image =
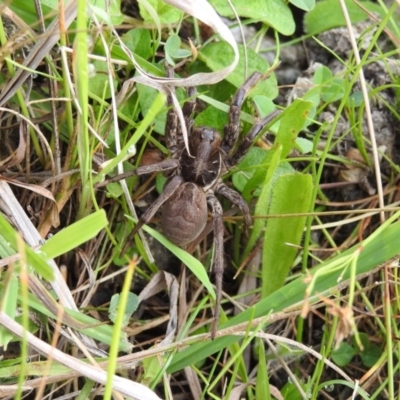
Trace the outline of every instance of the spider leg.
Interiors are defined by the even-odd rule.
[[[244,218],[246,234],[248,228],[252,223],[252,217],[247,203],[239,193],[233,189],[232,189],[221,182],[215,187],[215,191],[225,197],[229,200],[235,205],[239,208]]]
[[[246,97],[253,87],[262,79],[264,75],[259,72],[254,72],[237,91],[232,101],[229,111],[229,123],[224,128],[224,136],[223,141],[221,147],[227,155],[232,149],[236,143],[239,135],[240,121],[241,108]]]
[[[179,146],[182,141],[182,130],[179,121],[178,115],[173,105],[172,96],[171,94],[167,94],[167,105],[169,108],[167,115],[166,125],[165,129],[166,145],[173,155],[175,154]],[[185,121],[186,128],[189,136],[190,136],[194,122],[191,116],[195,110],[196,104],[196,99],[195,97],[197,92],[195,88],[191,87],[187,88],[187,93],[190,98],[189,100],[185,102],[184,106],[182,107],[182,111]],[[168,71],[169,77],[173,77],[174,70],[171,67]],[[172,91],[175,89],[171,88],[169,89]]]
[[[276,110],[271,113],[262,119],[252,127],[248,134],[243,138],[238,146],[236,151],[228,157],[225,161],[225,163],[228,169],[242,161],[248,150],[251,146],[254,140],[261,131],[281,112]]]
[[[222,295],[222,288],[224,265],[224,257],[223,234],[223,213],[222,206],[213,194],[209,194],[207,197],[207,201],[211,208],[212,213],[214,236],[214,250],[213,261],[212,263],[215,277],[216,295],[216,304],[211,329],[211,338],[214,339],[217,331],[220,315]]]
[[[179,165],[179,160],[175,159],[167,159],[155,164],[152,164],[139,167],[134,170],[134,175],[138,175],[138,176],[152,173],[157,172],[164,172],[176,169]]]
[[[183,114],[185,118],[185,121],[187,129],[187,130],[190,137],[194,123],[194,121],[191,117],[194,112],[196,108],[196,102],[197,104],[196,98],[197,90],[193,87],[189,87],[187,90],[187,94],[189,98],[189,100],[185,102],[185,103],[182,109]]]
[[[148,165],[136,168],[135,170],[127,171],[123,173],[110,178],[96,184],[94,188],[100,188],[105,186],[113,182],[117,182],[123,179],[128,178],[132,176],[138,176],[148,174],[155,172],[164,172],[176,169],[179,165],[179,161],[176,159],[168,159],[155,164]]]
[[[165,138],[167,147],[170,151],[173,156],[178,150],[178,134],[179,120],[178,115],[176,111],[173,106],[172,95],[168,93],[167,98],[167,105],[169,108],[167,115],[165,130]]]
[[[183,182],[183,178],[179,175],[175,175],[170,182],[168,182],[160,196],[157,199],[146,211],[139,220],[129,235],[127,239],[124,247],[121,253],[121,257],[125,254],[134,236],[143,225],[148,223],[153,217],[158,210],[175,192],[179,188]]]

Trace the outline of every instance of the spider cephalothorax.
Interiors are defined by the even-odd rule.
[[[224,129],[224,134],[222,139],[218,131],[207,127],[193,127],[193,121],[191,117],[195,108],[195,91],[192,87],[187,91],[191,99],[184,104],[183,113],[188,133],[190,155],[182,139],[182,133],[175,110],[171,107],[168,113],[165,134],[167,146],[171,153],[171,158],[155,164],[137,168],[135,174],[140,175],[160,171],[172,171],[170,179],[159,197],[145,212],[133,230],[132,235],[136,233],[142,225],[149,222],[160,207],[162,208],[162,225],[164,233],[170,240],[179,246],[183,247],[195,240],[202,232],[206,225],[209,207],[212,214],[214,237],[214,253],[213,266],[215,277],[217,296],[215,312],[211,332],[212,338],[215,337],[218,323],[222,294],[222,280],[224,267],[223,230],[223,211],[215,192],[227,198],[241,210],[247,228],[253,222],[248,206],[240,194],[223,183],[222,176],[231,168],[241,161],[257,136],[274,117],[275,113],[269,115],[254,125],[236,147],[239,135],[241,106],[249,91],[265,76],[255,71],[245,82],[243,86],[239,88],[233,99],[229,113],[229,123]],[[168,106],[172,105],[171,98],[168,98]]]

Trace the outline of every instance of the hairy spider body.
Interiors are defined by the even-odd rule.
[[[265,76],[255,71],[245,82],[235,95],[230,108],[228,125],[224,129],[223,139],[217,130],[206,127],[193,127],[194,123],[191,117],[195,108],[195,88],[189,88],[188,93],[191,99],[182,107],[189,138],[189,155],[182,138],[182,133],[175,110],[171,107],[167,115],[166,130],[166,144],[171,153],[171,158],[152,165],[136,168],[136,174],[141,175],[161,171],[173,171],[170,179],[159,197],[142,216],[130,235],[135,235],[142,225],[149,222],[158,210],[162,208],[162,225],[165,236],[179,246],[184,247],[199,237],[206,225],[209,207],[212,214],[214,237],[214,248],[213,267],[217,294],[215,311],[211,331],[211,338],[215,337],[218,325],[222,295],[222,285],[224,265],[223,230],[223,209],[214,193],[218,193],[225,197],[238,207],[243,215],[246,229],[253,223],[247,204],[239,193],[225,185],[222,180],[223,175],[242,160],[256,137],[275,116],[275,112],[256,123],[236,148],[239,135],[241,106],[249,91]],[[168,97],[168,105],[172,106],[172,99]],[[129,240],[123,249],[124,254],[129,244]]]

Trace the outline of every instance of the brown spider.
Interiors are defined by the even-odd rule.
[[[180,247],[184,247],[196,239],[206,226],[209,206],[212,213],[215,246],[213,264],[217,297],[210,337],[215,337],[219,320],[222,292],[222,283],[224,267],[223,230],[223,209],[215,196],[215,192],[227,198],[240,209],[243,215],[246,228],[252,224],[252,218],[247,204],[240,194],[223,183],[222,176],[243,159],[256,137],[275,116],[276,112],[269,115],[254,125],[236,147],[239,134],[241,106],[251,89],[265,76],[255,71],[236,93],[230,106],[229,117],[229,124],[225,126],[223,140],[216,129],[205,127],[193,127],[194,122],[191,116],[195,109],[196,104],[194,88],[188,88],[188,94],[191,99],[185,103],[182,109],[188,133],[190,156],[184,145],[176,111],[171,107],[167,115],[166,130],[166,144],[171,153],[171,158],[154,164],[137,168],[134,174],[139,175],[162,171],[173,171],[171,176],[162,193],[143,215],[131,233],[130,237],[136,234],[143,224],[147,224],[162,206],[161,223],[165,236]],[[128,240],[122,252],[123,255],[130,244]],[[172,105],[171,97],[167,97],[168,105]]]

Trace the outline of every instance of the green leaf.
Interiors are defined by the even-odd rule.
[[[92,6],[93,12],[97,15],[99,19],[102,19],[109,24],[120,25],[123,21],[123,16],[121,12],[121,1],[117,0],[110,2],[106,0],[91,0],[87,2]],[[12,0],[9,5],[11,9],[15,12],[28,24],[32,25],[33,27],[37,26],[38,21],[35,9],[34,2],[23,0]],[[47,22],[51,21],[59,10],[59,0],[40,0],[40,2],[44,16],[47,17]]]
[[[161,0],[146,0],[146,3],[150,4],[156,13],[159,19],[160,23],[165,24],[172,24],[177,22],[181,19],[183,15],[182,11],[174,7],[167,4]],[[153,22],[151,15],[146,11],[145,7],[143,7],[142,2],[139,2],[139,7],[140,13],[144,21],[148,21]]]
[[[264,117],[268,115],[273,112],[276,108],[275,104],[274,104],[270,98],[264,95],[252,95],[252,100],[256,106],[259,112],[261,117]]]
[[[329,68],[325,66],[321,66],[315,70],[314,74],[312,78],[312,82],[316,85],[321,85],[331,80],[333,76],[332,72]]]
[[[362,361],[365,367],[370,368],[374,366],[378,361],[382,355],[382,351],[379,347],[375,345],[371,345],[369,348],[361,352],[360,355]]]
[[[239,171],[232,176],[232,182],[237,184],[237,189],[242,192],[243,197],[248,201],[250,201],[252,197],[259,197],[262,193],[261,191],[264,186],[266,174],[273,158],[274,151],[269,150],[269,151],[255,147],[254,152],[250,151],[243,161],[245,164],[240,163],[238,167]],[[274,173],[274,178],[282,174],[294,172],[293,168],[289,163],[281,162],[276,165]],[[253,162],[247,166],[248,162]],[[256,157],[253,156],[255,152]]]
[[[315,6],[315,0],[290,0],[290,3],[295,6],[307,12],[312,10]]]
[[[125,327],[127,326],[132,315],[137,309],[139,304],[139,299],[137,295],[133,293],[129,292],[126,307],[124,311],[123,326]],[[109,307],[109,312],[108,310],[110,320],[115,323],[118,312],[120,300],[120,295],[119,293],[112,296]]]
[[[142,114],[145,115],[147,114],[149,109],[153,106],[154,101],[160,92],[146,85],[141,84],[137,84],[136,86],[139,97],[139,102]],[[165,106],[162,112],[157,113],[153,119],[154,131],[160,134],[164,135],[165,129],[166,117],[167,111]],[[184,97],[183,91],[178,90],[176,93],[179,100],[182,101]]]
[[[90,94],[97,96],[103,99],[107,99],[111,97],[111,90],[109,78],[109,68],[107,63],[103,61],[99,61],[95,60],[91,64],[95,70],[95,75],[88,78],[89,90]],[[113,81],[115,91],[118,85],[118,81],[115,77]]]
[[[320,66],[315,72],[312,80],[315,84],[319,86],[320,94],[323,101],[328,102],[333,102],[338,100],[342,98],[345,91],[345,87],[346,83],[344,79],[334,77],[330,69],[324,66]]]
[[[311,102],[300,99],[296,99],[283,113],[281,118],[280,123],[276,137],[275,145],[282,145],[282,150],[281,159],[287,158],[287,156],[295,146],[297,135],[305,127],[310,111],[313,106]]]
[[[203,47],[200,51],[198,57],[213,71],[218,71],[230,65],[234,58],[234,53],[232,48],[226,42],[213,42]],[[255,88],[251,91],[250,96],[263,95],[273,100],[278,94],[277,80],[273,73],[269,78],[258,83]],[[245,77],[245,73],[244,52],[243,45],[238,45],[240,57],[239,63],[232,73],[225,79],[237,88],[238,88],[243,84]],[[269,69],[269,65],[265,59],[251,49],[247,49],[248,63],[248,76],[253,72],[258,71],[265,74]]]
[[[300,244],[306,221],[306,217],[301,216],[297,217],[277,218],[269,218],[267,221],[264,238],[262,261],[262,297],[264,298],[283,286],[285,280],[292,266]],[[312,177],[309,175],[297,173],[282,175],[277,178],[272,192],[272,196],[268,213],[275,215],[284,214],[292,214],[305,213],[310,211],[312,194]]]
[[[367,334],[363,332],[359,332],[358,334],[358,338],[359,338],[363,347],[363,350],[369,349],[371,347],[371,343],[369,338]],[[354,348],[358,349],[358,346],[357,341],[355,336],[352,336],[352,344]],[[360,350],[361,352],[361,349]]]
[[[110,2],[107,0],[91,0],[88,2],[91,6],[91,10],[96,14],[98,18],[101,22],[105,22],[110,25],[119,25],[123,23],[124,17],[121,12],[121,1],[117,0]],[[56,8],[58,10],[58,4]]]
[[[329,30],[336,27],[346,26],[345,20],[341,8],[336,0],[324,0],[317,3],[314,9],[305,15],[305,30],[308,34],[315,35],[321,32]],[[345,2],[351,21],[353,25],[358,22],[363,21],[369,18],[367,10],[375,14],[383,16],[384,11],[380,5],[367,1],[359,1],[360,6],[351,0],[345,0]],[[363,11],[361,7],[365,8],[367,11]]]
[[[218,109],[213,106],[209,106],[203,111],[198,114],[195,120],[195,126],[205,126],[216,129],[220,132],[222,132],[224,127],[228,122],[228,116],[227,112],[222,111]]]
[[[283,387],[281,390],[282,398],[286,400],[303,400],[304,398],[299,391],[296,385],[291,382],[287,382]],[[299,382],[302,389],[306,392],[307,392],[305,383],[301,382]]]
[[[363,95],[361,91],[358,91],[351,93],[349,97],[349,106],[354,108],[359,107],[364,103],[364,99]]]
[[[292,35],[295,30],[295,23],[290,9],[284,0],[271,0],[267,1],[251,0],[235,0],[233,3],[235,10],[239,16],[251,18],[257,21],[260,21],[270,26],[275,29],[280,33],[284,35]],[[210,2],[216,9],[219,14],[226,17],[234,18],[234,15],[229,3],[223,0],[210,0]]]
[[[63,254],[77,247],[96,236],[100,231],[108,225],[106,215],[104,210],[99,210],[67,227],[59,232],[47,241],[40,249],[41,254],[45,255],[46,259],[51,259]]]
[[[151,38],[149,30],[136,28],[137,29],[132,29],[127,32],[123,34],[121,38],[123,43],[136,55],[138,55],[144,59],[146,59],[150,57],[152,53]]]
[[[37,16],[35,8],[34,3],[29,1],[23,0],[14,0],[7,5],[28,24],[33,26],[37,26],[38,22]],[[42,11],[43,9],[43,15],[50,15],[54,13],[54,11],[58,11],[58,0],[53,0],[49,1],[41,1]]]
[[[269,167],[265,176],[260,195],[256,205],[255,212],[256,217],[260,216],[264,216],[267,212],[267,205],[271,196],[273,184],[272,184],[274,175],[280,160],[281,156],[281,146],[277,146],[267,154],[269,161]],[[244,252],[244,255],[247,256],[253,248],[259,237],[264,227],[266,222],[265,218],[256,218],[254,221],[253,228],[249,239]],[[244,192],[244,196],[246,200],[246,192]]]
[[[0,257],[6,257],[15,253],[18,248],[17,238],[18,234],[0,212],[0,234],[2,238],[0,241]],[[46,262],[46,259],[42,255],[41,251],[34,252],[29,246],[25,245],[23,251],[25,251],[28,264],[42,277],[47,280],[53,280],[53,273],[50,267]]]
[[[296,147],[302,154],[306,154],[311,153],[314,145],[313,142],[307,139],[299,137],[297,137],[296,140]]]
[[[257,171],[263,170],[262,178],[264,177],[268,166],[265,162],[268,152],[267,150],[256,147],[252,147],[248,152],[245,157],[242,161],[237,167],[238,171],[233,174],[232,179],[234,186],[238,191],[243,192],[247,184]],[[256,186],[252,185],[249,189],[252,195],[255,195],[254,190]],[[259,186],[261,182],[257,182],[256,185]]]
[[[192,54],[189,50],[183,49],[180,48],[181,44],[181,40],[178,35],[174,34],[173,34],[169,36],[165,45],[165,55],[169,65],[175,65],[174,61],[172,60],[176,59],[180,59],[188,57]]]
[[[162,376],[161,371],[163,370],[163,366],[165,362],[166,356],[158,356],[148,357],[144,358],[142,363],[143,369],[143,373],[141,377],[141,383],[147,386],[156,385]]]
[[[343,96],[345,92],[346,86],[346,82],[344,79],[338,78],[334,78],[329,84],[324,86],[321,91],[321,96],[322,100],[328,103],[331,102],[337,101],[343,98]]]
[[[345,342],[342,342],[338,348],[333,350],[331,354],[332,359],[338,366],[343,367],[349,364],[356,353],[355,349],[352,346]]]

